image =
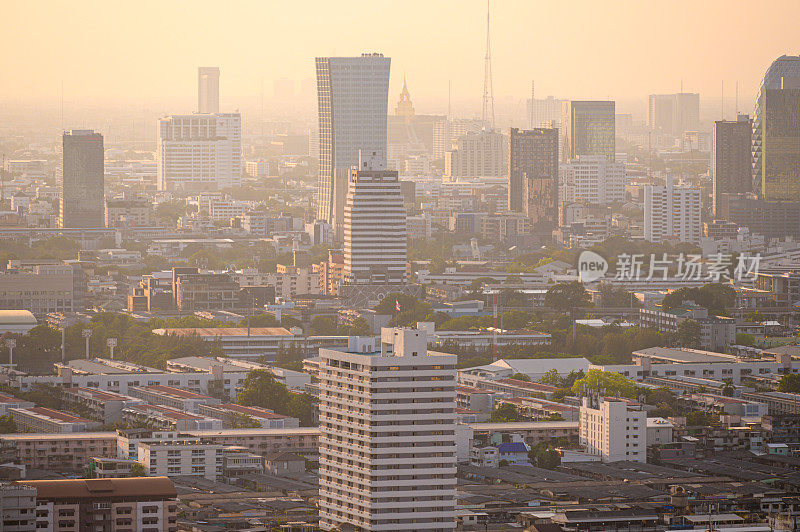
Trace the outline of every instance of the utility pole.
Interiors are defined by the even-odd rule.
[[[109,347],[110,353],[110,359],[113,360],[114,358],[114,349],[117,345],[117,338],[107,338],[107,346]]]
[[[82,335],[85,340],[85,354],[87,361],[90,357],[90,347],[89,345],[90,339],[92,335],[92,329],[83,329],[82,331]]]
[[[65,335],[65,327],[61,327],[61,347],[62,363],[66,363],[66,356]]]
[[[12,338],[5,339],[5,346],[9,348],[9,362],[8,369],[10,374],[13,368],[13,350],[16,346],[16,339]]]

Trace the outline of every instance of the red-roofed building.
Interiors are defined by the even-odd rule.
[[[270,410],[254,406],[247,406],[229,403],[213,405],[203,404],[199,405],[199,414],[223,420],[223,428],[235,428],[245,422],[250,421],[258,423],[261,428],[295,428],[299,427],[299,419],[275,413]]]
[[[219,404],[223,401],[217,398],[181,388],[161,385],[151,385],[147,386],[128,386],[128,394],[134,397],[154,405],[163,405],[175,409],[194,413],[198,412],[199,405],[204,404]]]
[[[222,428],[222,420],[210,418],[184,411],[160,405],[145,404],[123,408],[123,418],[126,422],[135,426],[145,425],[155,429],[174,431],[199,430],[216,430]]]
[[[13,418],[18,428],[23,431],[41,433],[64,433],[83,432],[99,428],[103,423],[86,419],[64,412],[42,407],[33,407],[29,408],[9,408],[9,413]]]

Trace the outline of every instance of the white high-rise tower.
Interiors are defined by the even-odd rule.
[[[348,195],[344,211],[344,282],[357,284],[376,283],[402,284],[406,279],[406,257],[407,253],[406,214],[397,171],[386,170],[385,159],[381,153],[374,151],[368,153],[361,151],[359,165],[351,169]]]
[[[427,336],[424,330],[395,328],[382,330],[380,349],[373,344],[351,345],[348,351],[320,349],[319,387],[320,391],[319,506],[320,525],[324,530],[354,528],[367,531],[452,531],[455,527],[456,450],[455,441],[455,355],[427,351]]]
[[[218,67],[198,67],[198,113],[219,113],[219,85],[220,71]]]

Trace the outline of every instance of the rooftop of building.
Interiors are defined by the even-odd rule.
[[[554,392],[558,390],[557,387],[539,383],[510,378],[499,379],[494,382],[508,385],[522,388],[536,392]]]
[[[73,359],[64,364],[56,362],[56,366],[61,366],[69,368],[74,372],[79,373],[103,375],[145,373],[163,373],[163,370],[158,369],[127,362],[110,360],[99,358],[93,359]]]
[[[21,325],[32,325],[34,326],[38,323],[35,317],[29,310],[0,310],[0,326]]]
[[[116,441],[117,433],[113,431],[107,431],[105,432],[88,432],[66,433],[26,433],[0,434],[0,440],[9,441],[35,441],[39,440],[50,441],[83,440],[111,440]]]
[[[30,408],[9,409],[13,412],[28,413],[40,417],[62,423],[93,423],[93,421],[79,417],[69,413],[48,408],[35,406]]]
[[[680,363],[710,363],[735,362],[738,360],[736,356],[702,350],[683,348],[657,347],[652,347],[634,351],[633,355],[667,362]]]
[[[17,404],[23,402],[29,402],[22,399],[6,394],[0,393],[0,403],[11,404]]]
[[[213,405],[212,408],[226,410],[232,412],[260,418],[279,419],[287,418],[289,416],[282,415],[261,407],[240,405],[231,403],[227,403],[225,404]]]
[[[208,430],[191,430],[185,431],[185,434],[196,437],[212,437],[216,436],[225,437],[239,437],[262,436],[278,436],[299,435],[318,436],[320,432],[318,427],[300,427],[298,428],[283,428],[277,429],[255,428]]]
[[[573,371],[587,371],[589,366],[589,361],[584,358],[553,358],[535,359],[501,359],[489,364],[470,368],[466,368],[460,371],[471,372],[477,370],[492,373],[498,373],[505,372],[510,370],[514,373],[531,374],[543,374],[554,368],[560,374],[568,374]]]
[[[116,401],[133,400],[133,398],[115,392],[102,390],[94,388],[80,387],[75,387],[71,388],[66,388],[64,391],[65,394],[87,395],[92,398],[102,401]]]
[[[518,422],[496,423],[487,422],[485,423],[471,423],[467,425],[475,431],[488,431],[539,430],[553,430],[572,429],[577,430],[579,427],[579,422],[575,421],[541,421],[537,422]]]
[[[154,329],[153,333],[161,335],[190,336],[207,337],[216,337],[239,336],[245,337],[264,336],[294,336],[289,330],[282,327],[254,327],[249,329],[245,327],[221,327],[219,328],[170,328]]]
[[[178,421],[179,420],[201,420],[205,418],[180,410],[160,405],[151,405],[139,405],[127,407],[127,409],[140,412],[147,414],[152,414],[159,415],[166,418]]]
[[[149,385],[147,386],[135,387],[146,391],[181,399],[212,399],[210,396],[184,389],[170,386],[160,385]]]
[[[14,484],[37,488],[37,500],[82,499],[97,500],[103,498],[143,497],[151,499],[169,499],[177,497],[177,493],[171,480],[166,477],[134,477],[132,478],[89,479],[59,480],[36,480],[32,481],[24,480],[18,481]]]

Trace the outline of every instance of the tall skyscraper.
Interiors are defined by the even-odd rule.
[[[484,130],[474,133],[467,133],[458,137],[455,143],[455,148],[445,153],[445,176],[452,178],[471,177],[502,177],[506,174],[507,140],[504,134],[497,131]]]
[[[324,530],[353,528],[366,531],[453,531],[455,526],[456,449],[455,440],[455,373],[456,355],[427,351],[427,336],[424,330],[396,328],[382,330],[380,349],[373,344],[350,345],[348,351],[320,349],[319,388],[319,509],[320,525]]]
[[[737,121],[716,121],[713,130],[712,165],[711,164],[712,180],[713,212],[715,217],[719,218],[721,213],[720,208],[721,195],[728,193],[736,194],[741,193],[747,193],[752,191],[752,176],[751,149],[752,123],[747,115],[740,115]]]
[[[767,90],[792,89],[800,88],[800,56],[791,56],[783,55],[774,61],[766,71],[757,98],[754,112],[752,145],[754,188],[756,192],[761,192],[762,170],[763,115],[765,94]]]
[[[195,191],[216,190],[228,187],[236,187],[241,185],[242,164],[241,155],[241,115],[237,113],[215,113],[197,114],[173,115],[160,119],[157,151],[156,153],[158,190],[167,191]]]
[[[764,90],[760,95],[761,111],[760,121],[762,128],[761,134],[760,167],[761,196],[767,201],[800,201],[800,78],[797,78],[797,88],[771,89]]]
[[[549,128],[551,127],[560,128],[562,116],[562,107],[563,101],[552,96],[549,96],[545,99],[538,99],[532,98],[527,101],[528,129],[541,128]]]
[[[679,136],[685,131],[696,131],[699,126],[699,93],[677,93],[675,94],[650,94],[648,104],[648,125],[651,130],[673,135]]]
[[[345,204],[351,167],[359,164],[359,150],[380,152],[385,160],[387,152],[387,120],[390,59],[380,54],[363,54],[359,57],[316,57],[319,123],[319,173],[317,218],[332,223],[337,239],[341,239]]]
[[[562,161],[567,162],[580,156],[605,156],[608,161],[615,161],[615,101],[563,101],[562,136],[564,144],[562,152]]]
[[[558,213],[558,129],[537,128],[527,131],[522,131],[511,127],[509,134],[509,153],[508,188],[509,210],[524,213],[531,219],[534,232],[544,235],[550,234],[557,225]]]
[[[198,67],[198,113],[219,113],[219,85],[220,71],[218,67]]]
[[[375,152],[367,153],[362,150],[359,165],[351,170],[349,190],[344,211],[344,282],[357,284],[376,283],[403,284],[406,280],[406,257],[407,251],[406,212],[397,171],[386,170],[383,155]]]
[[[665,186],[647,185],[645,189],[644,239],[654,243],[660,243],[665,237],[676,238],[681,242],[699,243],[702,234],[701,213],[701,190],[697,188],[675,185],[672,176],[668,174]]]
[[[63,154],[63,172],[59,219],[61,228],[97,228],[104,227],[104,153],[103,136],[91,130],[71,130],[63,133],[62,142]]]

